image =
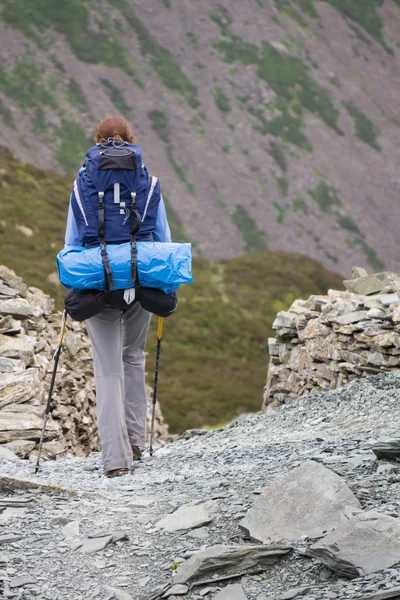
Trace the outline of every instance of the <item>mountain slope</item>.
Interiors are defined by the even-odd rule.
[[[163,190],[181,221],[181,235],[196,242],[199,253],[210,259],[228,258],[252,249],[293,250],[314,257],[329,267],[348,274],[350,264],[400,269],[396,230],[400,222],[398,165],[400,157],[400,6],[398,0],[246,0],[239,3],[185,0],[149,0],[138,7],[132,0],[66,1],[61,5],[55,0],[0,0],[1,65],[0,106],[4,144],[19,158],[45,168],[75,171],[92,136],[95,123],[107,113],[119,112],[132,120],[149,167],[160,177]]]
[[[185,428],[226,421],[239,412],[258,411],[261,405],[267,360],[267,337],[272,334],[271,326],[277,312],[288,307],[295,298],[325,292],[328,288],[341,286],[341,278],[307,257],[286,253],[265,251],[215,263],[198,257],[194,262],[193,269],[195,284],[181,287],[178,312],[165,322],[160,371],[159,397],[166,420],[173,431],[181,431]],[[62,247],[68,201],[69,177],[22,164],[5,151],[0,153],[0,184],[2,193],[0,197],[0,261],[24,277],[29,284],[37,286],[56,298],[60,309],[65,290],[55,286],[55,254]],[[148,343],[148,384],[152,384],[154,365],[157,319],[153,318]],[[169,211],[173,237],[179,238],[181,224],[175,214]]]

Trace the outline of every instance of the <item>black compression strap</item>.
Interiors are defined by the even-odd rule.
[[[104,192],[98,192],[99,199],[98,208],[98,232],[100,243],[102,261],[106,276],[106,289],[111,292],[114,288],[114,283],[113,279],[112,272],[106,248],[104,228]]]
[[[137,275],[137,256],[136,235],[139,230],[141,226],[142,222],[141,218],[137,209],[136,200],[136,193],[131,191],[131,198],[132,198],[130,214],[130,231],[131,253],[131,283],[137,287],[139,283]]]

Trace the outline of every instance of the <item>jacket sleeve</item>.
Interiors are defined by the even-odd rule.
[[[163,242],[171,242],[171,235],[166,213],[165,204],[161,195],[157,213],[156,226],[153,235],[154,241]]]
[[[71,204],[71,197],[69,207],[67,221],[65,236],[65,246],[75,246],[82,245],[82,241],[78,234],[78,230],[75,218],[73,212]]]

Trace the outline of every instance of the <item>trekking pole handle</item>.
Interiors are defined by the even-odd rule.
[[[161,340],[162,336],[163,326],[163,317],[159,317],[158,320],[158,333],[157,335],[159,340]]]

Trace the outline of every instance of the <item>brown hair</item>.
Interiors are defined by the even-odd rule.
[[[127,120],[121,117],[107,116],[97,124],[94,140],[97,144],[103,139],[107,139],[111,137],[118,137],[127,142],[133,143],[135,140],[132,130]]]

